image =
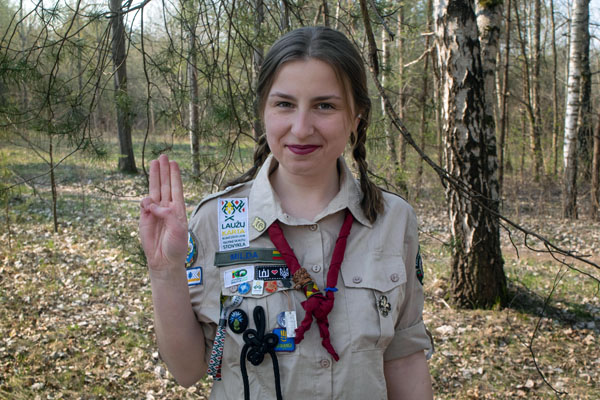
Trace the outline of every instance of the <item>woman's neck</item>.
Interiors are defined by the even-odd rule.
[[[280,164],[273,172],[270,176],[271,183],[281,202],[283,211],[293,217],[306,219],[312,221],[319,213],[325,209],[330,202],[337,194],[340,186],[337,164],[329,172],[313,176],[296,175],[288,173]]]

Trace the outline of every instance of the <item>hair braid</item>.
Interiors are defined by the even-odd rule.
[[[266,134],[262,134],[257,143],[254,153],[254,165],[247,171],[242,175],[234,180],[230,181],[225,185],[232,186],[241,183],[247,182],[255,178],[256,175],[261,166],[262,166],[270,153],[270,149],[266,138]]]
[[[354,159],[359,169],[360,183],[363,194],[361,202],[361,207],[368,220],[372,223],[377,219],[378,214],[382,213],[384,209],[383,198],[381,189],[374,184],[370,179],[368,173],[368,165],[366,159],[366,148],[365,146],[367,121],[361,119],[356,134],[352,132],[351,139],[353,144],[352,153]]]

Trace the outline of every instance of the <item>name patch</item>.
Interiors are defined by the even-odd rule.
[[[228,199],[220,198],[218,202],[219,243],[219,249],[222,251],[244,248],[249,246],[249,239],[247,198],[232,198]]]
[[[286,265],[275,265],[271,266],[255,266],[255,273],[256,279],[267,281],[285,280],[290,278],[290,271]]]
[[[274,248],[249,248],[244,250],[224,251],[215,252],[215,259],[214,264],[218,267],[240,264],[253,264],[257,263],[262,264],[283,264],[283,259],[278,251]]]

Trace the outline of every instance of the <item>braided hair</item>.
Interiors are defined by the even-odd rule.
[[[274,43],[266,55],[259,74],[257,89],[257,98],[260,112],[263,113],[268,95],[278,71],[284,63],[297,60],[317,59],[330,65],[342,83],[348,95],[349,109],[359,114],[360,121],[356,132],[351,133],[352,156],[358,168],[361,188],[363,195],[361,202],[361,208],[370,222],[374,222],[379,214],[384,210],[382,191],[369,179],[365,143],[371,108],[371,102],[368,94],[366,73],[363,61],[359,52],[346,36],[337,30],[325,27],[302,27],[286,34]],[[232,185],[252,180],[269,155],[270,151],[265,133],[259,138],[254,154],[254,165],[242,175],[227,184]]]

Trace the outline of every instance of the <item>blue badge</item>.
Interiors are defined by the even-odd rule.
[[[243,282],[245,283],[241,283],[238,288],[238,293],[242,295],[243,295],[247,294],[250,290],[251,288],[250,284],[247,282]]]
[[[295,351],[295,341],[293,337],[288,337],[285,329],[281,328],[273,329],[273,333],[277,335],[279,339],[279,341],[275,349],[276,352],[291,352]]]
[[[198,253],[197,248],[197,243],[196,239],[194,235],[191,231],[188,231],[188,247],[186,259],[185,263],[185,267],[188,268],[192,267],[195,262],[197,258]]]
[[[192,286],[201,285],[202,283],[202,278],[203,276],[201,267],[196,267],[192,268],[187,268],[186,270],[188,286]]]
[[[239,309],[234,309],[229,315],[228,319],[228,323],[229,327],[234,333],[239,334],[244,332],[248,326],[248,316],[243,310]]]

